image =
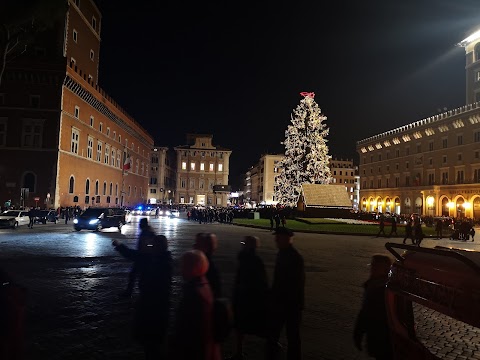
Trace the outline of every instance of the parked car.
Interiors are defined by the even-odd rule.
[[[51,222],[56,223],[58,220],[58,215],[56,211],[52,210],[39,210],[38,214],[35,218],[35,223],[39,223],[46,224],[47,222]]]
[[[16,228],[19,226],[23,225],[27,225],[29,224],[29,220],[28,211],[20,210],[8,210],[0,214],[0,227],[7,227]]]
[[[125,210],[116,208],[89,208],[83,212],[80,216],[73,220],[74,228],[77,231],[84,229],[99,231],[102,229],[114,227],[118,228],[120,230],[122,226],[126,223],[126,216],[127,214]]]

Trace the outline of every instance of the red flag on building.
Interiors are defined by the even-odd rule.
[[[127,155],[125,159],[125,161],[123,165],[123,170],[126,171],[130,170],[131,166],[131,159],[129,155]]]

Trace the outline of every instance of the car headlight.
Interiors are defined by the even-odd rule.
[[[166,215],[171,215],[171,212],[170,211],[166,211]]]
[[[159,211],[159,215],[163,215],[163,211]]]
[[[94,220],[90,220],[89,223],[91,225],[95,224],[99,222],[99,219],[92,219]]]
[[[74,219],[73,222],[74,224],[78,224],[78,219]]]

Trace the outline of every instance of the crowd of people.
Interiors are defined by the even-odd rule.
[[[282,227],[275,231],[275,240],[278,250],[272,286],[268,285],[266,270],[262,259],[257,255],[256,250],[259,245],[259,238],[247,235],[241,243],[233,293],[229,301],[223,289],[220,269],[216,265],[214,255],[218,245],[217,236],[212,233],[198,233],[192,243],[192,249],[181,256],[180,267],[183,280],[183,291],[176,313],[174,324],[169,324],[170,299],[173,268],[173,262],[165,236],[155,234],[144,217],[140,221],[140,234],[136,249],[131,249],[114,239],[113,245],[120,254],[134,262],[129,275],[127,289],[120,295],[131,296],[135,281],[138,277],[139,296],[134,323],[134,336],[144,347],[146,359],[160,359],[162,341],[167,342],[169,358],[191,360],[221,360],[221,345],[228,335],[232,326],[235,330],[236,352],[230,359],[243,359],[243,340],[245,335],[264,337],[266,345],[266,359],[276,359],[279,349],[278,341],[282,328],[286,326],[288,346],[287,355],[288,360],[301,359],[300,323],[304,302],[305,273],[303,258],[293,246],[293,231]]]
[[[212,207],[204,208],[199,208],[193,207],[187,210],[187,220],[197,221],[201,224],[202,223],[211,223],[215,222],[231,224],[235,216],[234,208],[216,208]]]

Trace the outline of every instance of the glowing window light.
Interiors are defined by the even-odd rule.
[[[419,139],[423,137],[422,136],[420,132],[415,132],[413,135],[413,136],[415,139]]]
[[[403,135],[402,138],[404,142],[407,142],[411,140],[410,136],[407,134],[405,135]]]
[[[369,151],[373,151],[374,149],[375,148],[371,145],[369,145],[368,148]]]
[[[452,124],[454,128],[457,128],[455,129],[459,128],[464,127],[464,124],[462,120],[455,120]]]
[[[469,120],[471,124],[476,124],[480,122],[480,116],[478,115],[474,115],[470,117]]]
[[[367,151],[367,150],[364,146],[362,149],[361,147],[361,152],[364,153],[368,152]]]
[[[381,143],[377,143],[376,145],[375,143],[375,147],[378,149],[381,149],[382,147]]]
[[[439,126],[438,128],[441,133],[448,131],[449,129],[447,125],[441,125],[443,126]]]
[[[386,140],[385,142],[384,140],[384,146],[387,147],[391,146],[391,145],[390,141]]]
[[[435,133],[434,129],[432,128],[427,128],[429,129],[425,129],[425,134],[428,136],[434,135]]]
[[[394,144],[400,144],[400,139],[399,138],[395,138],[392,140]]]

